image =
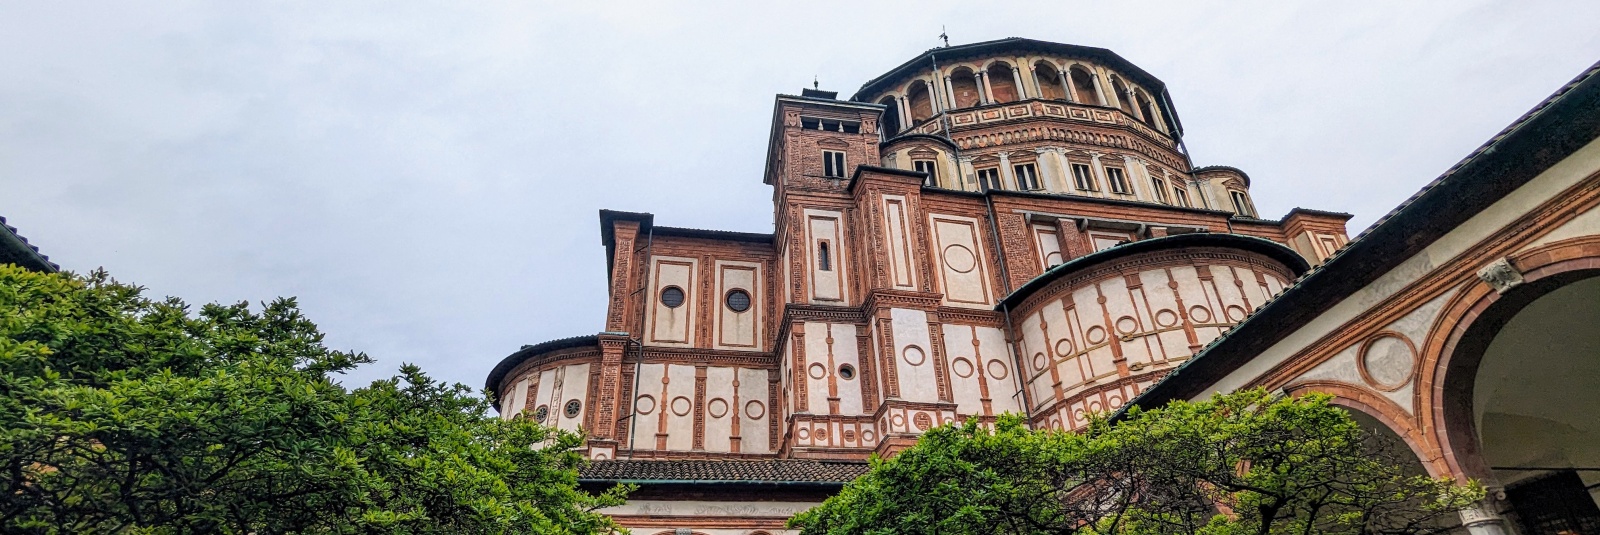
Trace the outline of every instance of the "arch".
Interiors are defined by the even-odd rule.
[[[988,87],[991,91],[990,100],[996,103],[1006,103],[1019,101],[1021,93],[1015,82],[1016,78],[1013,72],[1013,68],[1007,63],[998,61],[990,64],[985,70],[988,81]]]
[[[1318,392],[1332,395],[1331,404],[1362,414],[1380,424],[1405,444],[1431,477],[1449,476],[1449,469],[1443,462],[1438,451],[1427,446],[1426,437],[1417,427],[1411,417],[1399,406],[1377,394],[1357,386],[1331,381],[1305,381],[1291,384],[1283,388],[1286,394],[1297,397],[1312,392]]]
[[[917,80],[912,82],[906,93],[911,116],[907,126],[910,127],[930,118],[934,115],[930,89],[926,81]]]
[[[962,66],[951,71],[950,78],[954,101],[953,107],[957,109],[975,107],[982,102],[981,94],[976,75],[972,69]]]
[[[1074,102],[1099,105],[1104,103],[1096,86],[1094,74],[1085,67],[1079,64],[1074,64],[1068,71],[1071,84],[1074,95]]]
[[[1051,63],[1042,60],[1035,63],[1034,68],[1034,75],[1040,90],[1040,98],[1052,100],[1069,100],[1066,82],[1061,76],[1061,72],[1057,66]]]
[[[877,103],[886,106],[882,119],[882,130],[886,139],[891,138],[902,130],[899,102],[893,95],[883,97]]]
[[[1157,123],[1155,109],[1150,100],[1141,90],[1134,91],[1135,106],[1138,111],[1141,121],[1152,127],[1157,127]]]
[[[1130,104],[1130,95],[1127,87],[1118,76],[1111,76],[1110,79],[1116,102],[1116,106],[1129,115],[1135,114]]]
[[[1452,473],[1459,477],[1471,477],[1493,482],[1499,481],[1487,462],[1478,419],[1477,392],[1480,369],[1493,344],[1504,328],[1537,301],[1556,292],[1600,276],[1600,236],[1587,236],[1556,242],[1514,255],[1509,263],[1521,272],[1522,283],[1501,293],[1474,278],[1441,312],[1441,319],[1434,332],[1448,334],[1431,336],[1437,341],[1424,350],[1421,366],[1424,374],[1419,383],[1418,395],[1432,421],[1436,440]]]

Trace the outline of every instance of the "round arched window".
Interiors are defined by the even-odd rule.
[[[736,289],[729,292],[726,297],[726,306],[731,310],[737,313],[741,313],[747,311],[751,305],[750,295],[742,289]]]
[[[677,308],[683,305],[685,298],[685,293],[681,288],[674,286],[669,286],[661,291],[660,300],[662,304],[670,308]]]
[[[570,419],[575,418],[580,414],[581,408],[581,401],[574,399],[567,402],[564,408],[564,413],[566,417]]]
[[[533,416],[535,421],[539,423],[544,423],[548,417],[549,411],[549,407],[545,405],[541,405],[534,410]]]
[[[840,377],[846,380],[852,380],[856,374],[855,368],[849,364],[844,364],[839,367],[838,373]]]

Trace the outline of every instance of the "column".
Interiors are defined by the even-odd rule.
[[[1093,84],[1097,95],[1098,105],[1103,106],[1113,106],[1108,103],[1107,93],[1101,82],[1101,76],[1096,67],[1095,72],[1090,73]]]
[[[1028,98],[1023,79],[1020,72],[1020,68],[1014,66],[1012,71],[1014,82],[1017,88],[1018,97],[1019,101]]]
[[[943,84],[950,101],[949,105],[952,110],[958,107],[957,103],[955,100],[956,96],[953,90],[953,87],[950,76],[946,75],[943,78]]]
[[[1054,191],[1061,192],[1070,192],[1074,191],[1067,163],[1061,148],[1052,147],[1047,149],[1039,149],[1041,163],[1048,160],[1051,164],[1052,173],[1045,173],[1047,184],[1052,178],[1055,184]]]
[[[1058,69],[1058,76],[1060,77],[1061,85],[1064,88],[1067,101],[1074,103],[1078,102],[1074,93],[1074,89],[1070,80],[1069,71]]]
[[[913,125],[914,120],[911,114],[911,110],[909,106],[909,102],[907,98],[896,98],[896,103],[901,111],[901,130],[904,131],[909,129]]]
[[[1011,167],[1007,152],[998,153],[1000,162],[999,167],[1000,175],[1003,188],[1013,190],[1020,190],[1021,189]]]
[[[1109,177],[1105,175],[1103,171],[1099,153],[1091,153],[1091,161],[1090,163],[1091,175],[1095,178],[1098,191],[1091,195],[1100,197],[1106,197],[1110,194],[1111,188]]]
[[[989,86],[989,70],[979,70],[978,75],[978,85],[984,95],[984,104],[995,104],[995,90]]]
[[[1105,91],[1104,86],[1110,83],[1104,85],[1100,82],[1101,78],[1105,78],[1109,81],[1109,75],[1105,74],[1102,69],[1096,69],[1102,71],[1096,74],[1095,79],[1097,91],[1099,92],[1102,100],[1102,104],[1107,106],[1120,108],[1122,106],[1113,91]]]
[[[943,112],[941,91],[937,82],[937,75],[934,75],[934,79],[930,81],[925,82],[929,90],[930,102],[933,114],[936,115]]]
[[[959,189],[966,191],[977,191],[975,175],[975,171],[970,157],[959,157],[957,160],[957,168],[959,184]]]

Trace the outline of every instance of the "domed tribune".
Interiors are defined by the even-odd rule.
[[[1060,418],[1071,429],[1087,424],[1085,413],[1113,410],[1167,372],[1279,292],[1308,267],[1303,258],[1285,246],[1262,239],[1237,235],[1196,233],[1149,239],[1102,250],[1054,267],[1020,287],[996,307],[1008,314],[1018,331],[1020,351],[1034,356],[1020,373],[1030,395],[1035,419]]]

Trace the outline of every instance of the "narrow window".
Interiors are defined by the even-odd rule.
[[[1153,189],[1157,201],[1164,204],[1168,204],[1167,188],[1165,181],[1160,178],[1151,177],[1152,188]]]
[[[1183,187],[1178,185],[1174,185],[1172,191],[1174,201],[1177,206],[1186,207],[1192,207],[1189,201],[1187,193]]]
[[[824,176],[831,178],[843,178],[845,175],[845,165],[844,152],[838,151],[831,151],[823,150],[824,170]]]
[[[1230,190],[1230,194],[1237,214],[1241,216],[1255,218],[1256,214],[1246,194],[1240,191]]]
[[[995,189],[1002,189],[999,175],[998,168],[987,168],[977,170],[977,173],[981,190],[985,191]]]
[[[1073,163],[1071,166],[1077,189],[1081,191],[1087,191],[1091,192],[1097,190],[1090,166],[1085,164]]]
[[[933,187],[937,186],[937,168],[935,160],[919,159],[912,162],[915,171],[927,173],[924,183],[925,186]]]
[[[831,271],[831,263],[830,250],[828,242],[819,242],[818,247],[818,269],[821,271]]]
[[[1041,190],[1036,171],[1035,164],[1025,164],[1015,165],[1014,170],[1019,186],[1023,190]]]
[[[1131,190],[1122,169],[1113,167],[1107,167],[1106,171],[1110,184],[1110,188],[1113,193],[1124,194],[1131,194]]]

